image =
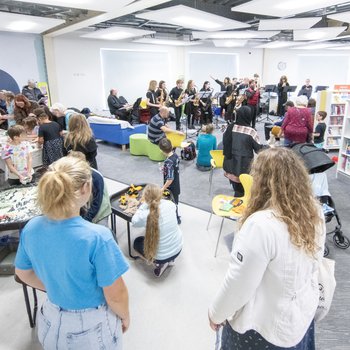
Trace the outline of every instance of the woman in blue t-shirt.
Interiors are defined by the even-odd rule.
[[[216,150],[217,146],[217,139],[212,133],[214,129],[212,124],[208,124],[203,127],[204,134],[199,135],[196,146],[198,150],[197,162],[196,164],[198,169],[203,171],[210,170],[211,166],[211,159],[210,150]]]
[[[128,292],[121,276],[128,270],[128,266],[109,229],[100,225],[90,223],[79,216],[80,209],[89,199],[91,192],[91,171],[87,162],[73,157],[65,157],[52,164],[39,181],[37,199],[43,215],[30,220],[22,232],[15,263],[17,276],[24,282],[32,287],[46,291],[48,299],[43,304],[38,315],[38,338],[44,349],[75,349],[94,350],[99,348],[120,350],[122,346],[121,335],[129,326]]]

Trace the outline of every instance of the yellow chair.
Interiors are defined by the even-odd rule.
[[[168,132],[166,133],[166,137],[171,143],[173,148],[182,147],[182,142],[184,141],[185,137],[185,136],[183,133],[182,135],[174,132]]]
[[[213,172],[215,168],[222,168],[224,159],[223,150],[211,150],[210,152],[211,158],[212,156],[211,163],[211,168],[209,176],[209,195],[211,192],[212,184]]]
[[[231,220],[236,221],[241,217],[243,211],[246,207],[250,197],[253,180],[251,176],[247,174],[243,174],[239,176],[239,177],[244,189],[244,197],[236,197],[224,195],[218,195],[213,198],[212,203],[212,209],[210,217],[208,222],[207,229],[208,230],[211,219],[213,213],[218,216],[222,217],[219,233],[217,239],[214,256],[215,258],[217,254],[218,246],[222,231],[224,219],[226,218]],[[235,207],[228,211],[220,209],[224,203],[231,203],[236,199],[243,201],[239,206]]]

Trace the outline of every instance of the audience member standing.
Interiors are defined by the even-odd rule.
[[[97,170],[97,163],[96,159],[97,153],[97,145],[91,129],[85,116],[81,114],[74,114],[70,117],[68,126],[69,130],[64,142],[65,153],[68,153],[70,150],[82,152],[85,156],[87,161],[90,165],[92,167]]]
[[[288,93],[284,91],[285,87],[288,87],[289,85],[287,78],[284,74],[283,76],[281,76],[280,80],[277,86],[278,96],[278,102],[277,115],[279,116],[283,116],[285,113],[284,109],[284,105],[287,101],[288,97]]]
[[[223,147],[224,159],[223,168],[225,172],[224,174],[229,180],[233,188],[235,197],[242,197],[244,194],[244,189],[238,177],[242,174],[248,174],[250,170],[250,166],[254,156],[254,152],[256,153],[260,151],[264,146],[260,144],[257,132],[250,126],[252,117],[250,107],[246,106],[242,106],[237,110],[236,117],[236,122],[233,124],[228,126],[223,136]]]
[[[255,129],[256,119],[258,110],[258,106],[260,101],[260,93],[255,81],[256,80],[250,80],[249,84],[249,88],[245,91],[245,93],[247,100],[247,104],[251,109],[252,117],[252,121],[251,125],[253,129]]]
[[[285,117],[282,124],[282,132],[284,136],[284,144],[287,146],[293,143],[300,143],[311,142],[312,138],[313,128],[313,122],[311,112],[306,106],[307,106],[308,101],[306,96],[301,95],[296,98],[296,107],[290,107],[286,113]]]
[[[167,267],[173,265],[175,260],[181,252],[182,246],[182,234],[177,222],[176,211],[176,206],[172,201],[168,200],[162,199],[162,191],[157,185],[149,184],[144,188],[143,195],[144,201],[134,215],[132,219],[132,224],[136,227],[146,227],[145,236],[137,237],[133,245],[135,250],[143,256],[146,260],[155,265],[154,273],[156,277],[160,277]]]
[[[316,115],[316,118],[318,123],[315,129],[315,131],[313,135],[314,139],[314,143],[316,147],[321,148],[323,148],[324,142],[324,137],[326,129],[326,125],[325,120],[327,116],[327,112],[323,111],[318,111]]]
[[[34,101],[29,101],[28,98],[21,94],[19,94],[15,96],[14,101],[14,119],[16,123],[17,124],[21,125],[23,124],[23,120],[27,117],[32,113],[33,113],[34,109],[38,108],[40,106]]]
[[[87,162],[71,157],[64,157],[50,166],[49,170],[40,179],[38,187],[38,203],[43,215],[31,219],[22,231],[15,262],[17,276],[25,283],[33,287],[47,292],[47,297],[38,313],[38,338],[44,349],[76,349],[93,350],[101,348],[122,350],[122,333],[128,329],[130,320],[129,313],[128,292],[122,276],[128,269],[128,265],[113,237],[111,231],[103,226],[90,223],[79,216],[80,208],[89,201],[91,193],[91,171]]]
[[[59,159],[63,156],[63,133],[61,128],[59,124],[54,121],[50,121],[48,117],[43,108],[39,108],[34,111],[38,120],[39,127],[38,134],[38,143],[43,145],[43,163],[46,167]]]
[[[262,151],[254,161],[252,169],[253,182],[250,199],[240,222],[241,227],[234,239],[229,267],[225,279],[209,309],[210,327],[217,331],[223,324],[221,350],[243,349],[266,349],[275,350],[280,349],[315,350],[314,327],[314,318],[319,302],[318,268],[324,252],[325,228],[322,210],[313,193],[308,173],[301,159],[289,149],[278,148]]]

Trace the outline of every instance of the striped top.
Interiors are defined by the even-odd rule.
[[[161,127],[165,126],[165,120],[158,115],[160,114],[156,114],[156,115],[152,117],[148,126],[148,139],[153,143],[158,144],[160,140],[161,139],[165,137],[165,133],[161,130]]]

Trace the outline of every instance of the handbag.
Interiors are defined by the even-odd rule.
[[[319,274],[318,278],[319,290],[319,303],[316,311],[315,318],[315,322],[321,321],[328,313],[330,309],[335,289],[336,285],[336,282],[334,274],[335,265],[335,261],[327,258],[322,257],[322,259],[319,264]]]

